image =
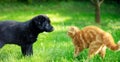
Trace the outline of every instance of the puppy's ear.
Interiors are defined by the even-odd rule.
[[[39,25],[41,21],[45,20],[43,16],[39,15],[40,16],[37,16],[33,18],[32,17],[32,21],[36,23],[37,25],[39,22]]]
[[[49,21],[50,22],[48,17],[44,15],[39,15],[35,17],[31,20],[36,24],[41,24],[46,21]]]
[[[45,21],[46,17],[42,15],[40,15],[36,18],[41,21]]]

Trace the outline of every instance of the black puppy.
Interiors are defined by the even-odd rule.
[[[32,55],[33,53],[32,44],[33,46],[33,44],[37,39],[38,34],[44,32],[49,32],[53,31],[53,28],[51,24],[50,25],[50,20],[47,16],[43,15],[39,15],[30,20],[26,22],[18,22],[10,21],[0,22],[0,48],[1,48],[6,44],[16,44],[20,46],[22,51],[22,53],[24,56],[27,55]]]

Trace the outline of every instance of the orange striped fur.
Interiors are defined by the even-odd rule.
[[[90,58],[97,54],[100,54],[101,57],[104,58],[106,51],[106,47],[110,48],[112,50],[119,50],[120,48],[120,42],[117,44],[114,43],[114,40],[111,34],[110,34],[95,26],[88,26],[82,29],[83,30],[78,30],[80,29],[74,26],[71,26],[68,31],[68,35],[72,38],[74,46],[75,46],[74,57],[77,57],[80,51],[81,52],[83,49],[88,48],[89,48],[88,58]]]

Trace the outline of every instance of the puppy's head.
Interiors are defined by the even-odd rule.
[[[74,37],[75,33],[79,32],[80,31],[79,28],[78,28],[74,26],[70,26],[67,33],[70,37]]]
[[[50,32],[53,31],[53,26],[49,23],[51,23],[49,18],[47,16],[43,15],[39,15],[35,17],[32,19],[32,20],[40,31]]]

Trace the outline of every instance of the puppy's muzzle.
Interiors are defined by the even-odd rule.
[[[47,32],[51,32],[55,29],[53,27],[49,27],[46,31]]]

